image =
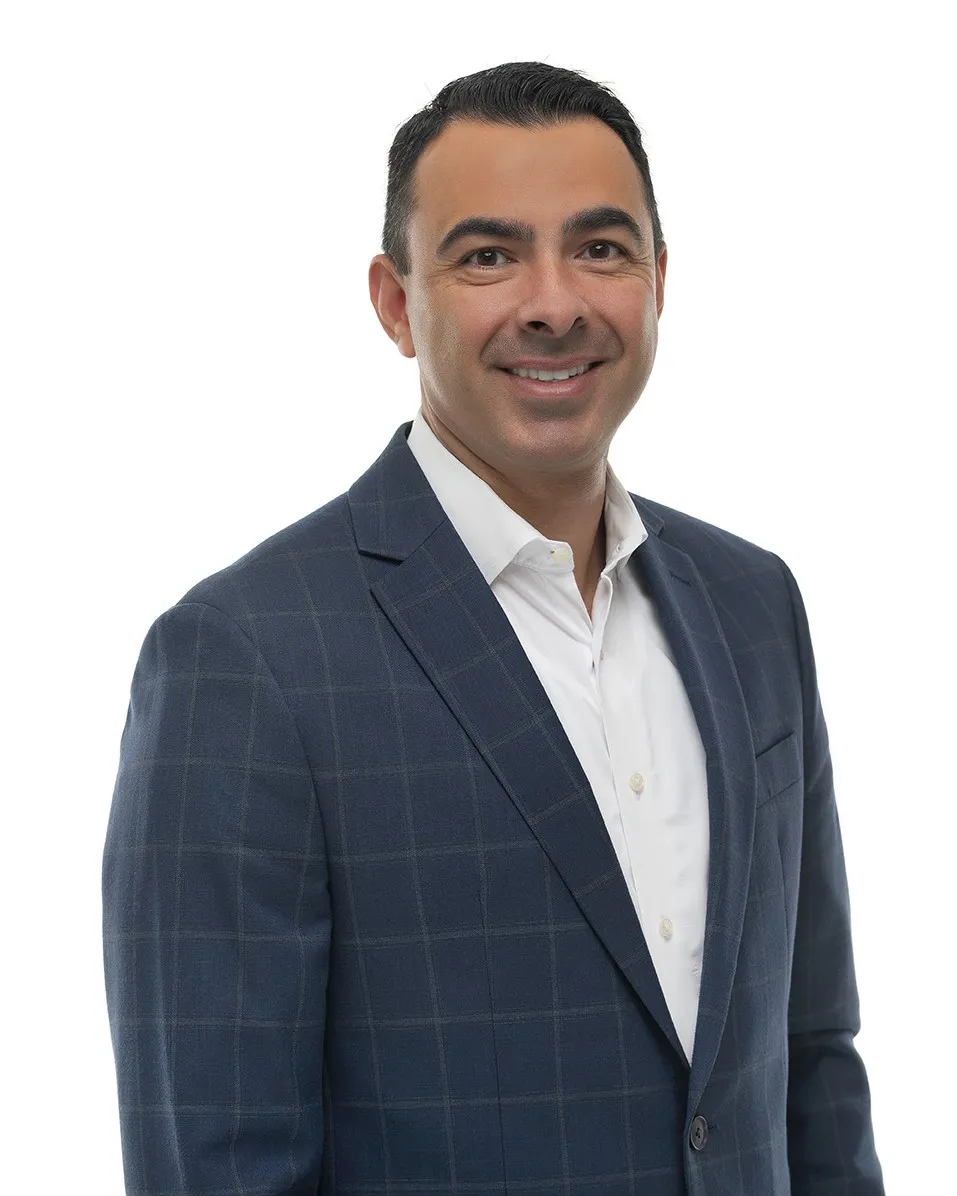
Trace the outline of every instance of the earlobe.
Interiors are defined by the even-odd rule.
[[[401,327],[396,329],[393,335],[393,338],[403,356],[410,358],[414,358],[416,354],[410,331],[406,323]]]

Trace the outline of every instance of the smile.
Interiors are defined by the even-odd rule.
[[[505,370],[509,373],[519,377],[543,381],[561,381],[584,374],[596,363],[586,363],[580,366],[564,370],[553,371],[534,369],[526,369],[522,368]]]

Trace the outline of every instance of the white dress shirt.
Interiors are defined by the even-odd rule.
[[[698,1007],[707,897],[709,829],[705,754],[690,704],[656,611],[628,560],[648,536],[631,498],[608,464],[605,496],[606,559],[589,616],[574,577],[573,553],[568,543],[546,539],[438,441],[419,410],[407,442],[444,511],[500,603],[543,686],[590,783],[616,853],[658,975],[658,979],[680,1041],[690,1062]]]

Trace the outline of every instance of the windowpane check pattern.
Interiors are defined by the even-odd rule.
[[[867,1079],[852,1041],[859,1027],[847,894],[828,748],[804,607],[790,570],[773,554],[693,518],[632,495],[649,536],[632,561],[655,604],[693,711],[707,762],[710,845],[707,916],[693,1059],[682,1051],[618,860],[582,767],[519,641],[409,452],[405,423],[372,468],[346,493],[195,587],[150,627],[135,668],[104,857],[104,946],[127,1188],[135,1196],[308,1196],[442,1193],[637,1196],[880,1196],[883,1190],[871,1133]]]

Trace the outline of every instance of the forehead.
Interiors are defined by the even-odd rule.
[[[415,208],[410,231],[414,239],[433,245],[460,219],[477,214],[527,220],[544,233],[558,227],[569,212],[610,203],[624,208],[649,227],[640,172],[625,145],[613,130],[593,117],[540,128],[522,128],[471,121],[452,122],[426,147],[417,164],[415,176]]]

